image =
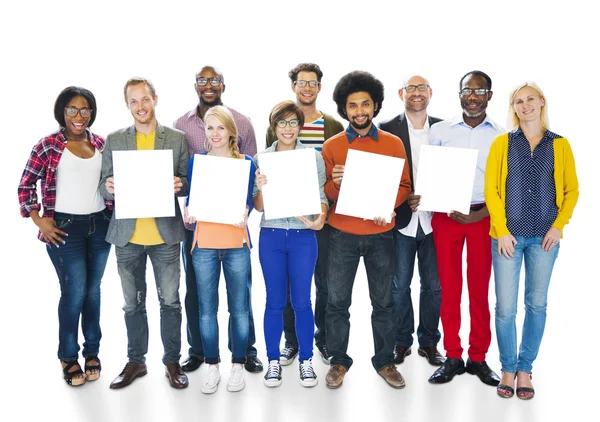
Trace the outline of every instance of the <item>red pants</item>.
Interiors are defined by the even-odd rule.
[[[432,220],[432,224],[438,265],[438,269],[442,292],[442,297],[440,315],[443,328],[444,347],[448,358],[461,359],[463,350],[459,333],[461,322],[462,268],[463,247],[466,239],[467,251],[467,282],[469,298],[470,329],[468,354],[472,361],[479,362],[484,361],[491,341],[490,314],[488,295],[492,264],[490,228],[490,218],[486,217],[478,222],[469,224],[460,224],[443,213],[435,213]]]

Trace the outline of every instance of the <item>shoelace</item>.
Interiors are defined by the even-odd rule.
[[[266,378],[278,378],[279,376],[280,369],[279,364],[277,361],[272,362],[274,363],[269,362],[269,365],[267,371]]]
[[[212,369],[214,368],[211,367],[208,372],[208,376],[206,381],[205,384],[217,384],[217,380],[219,379],[220,374],[218,369],[216,368]]]
[[[241,382],[242,379],[244,374],[242,368],[235,365],[232,369],[230,378],[231,382],[236,384]]]
[[[295,349],[290,347],[286,347],[281,351],[281,355],[282,355],[287,358],[293,356],[295,353]]]
[[[315,375],[311,360],[307,360],[300,363],[300,372],[301,376],[303,379],[308,378],[315,378]]]

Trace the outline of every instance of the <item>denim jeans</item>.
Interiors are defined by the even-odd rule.
[[[436,253],[432,233],[425,235],[419,223],[416,237],[409,237],[394,229],[395,253],[395,272],[392,290],[394,301],[394,312],[397,323],[396,344],[409,347],[413,344],[414,322],[414,314],[411,296],[411,284],[415,263],[415,257],[418,257],[418,266],[420,278],[419,323],[417,330],[417,336],[420,347],[436,346],[440,340],[441,336],[439,329],[441,298],[441,289],[437,269]]]
[[[82,353],[84,357],[98,356],[101,337],[100,320],[100,286],[111,246],[105,239],[112,212],[107,209],[93,214],[79,215],[55,212],[56,227],[69,234],[62,238],[67,242],[58,248],[52,244],[47,245],[47,251],[58,275],[61,291],[58,309],[59,329],[59,338],[58,357],[61,361],[68,362],[77,360],[79,349],[78,339],[79,319],[80,315],[84,340]]]
[[[318,247],[318,255],[314,273],[315,289],[316,296],[314,310],[314,317],[316,328],[314,337],[316,346],[320,348],[326,344],[325,319],[325,311],[327,300],[327,270],[329,246],[329,234],[330,226],[326,223],[321,230],[316,231],[316,235]],[[298,348],[298,342],[295,327],[295,314],[290,299],[290,287],[288,282],[287,301],[284,310],[284,323],[285,347]]]
[[[196,277],[192,258],[190,254],[191,247],[193,240],[194,232],[186,229],[186,237],[182,245],[182,258],[186,276],[185,310],[187,323],[186,328],[188,344],[190,345],[189,352],[189,356],[196,357],[204,361],[204,352],[202,344],[199,322],[199,314],[198,295],[196,283]],[[250,266],[249,277],[247,283],[248,294],[249,324],[248,346],[247,347],[246,356],[257,356],[257,351],[254,345],[256,341],[255,331],[251,299],[252,279],[252,272]],[[228,347],[230,351],[232,350],[231,339],[231,322],[230,320],[228,329],[229,333]]]
[[[495,322],[501,362],[503,372],[513,373],[520,372],[531,373],[533,363],[537,356],[544,331],[546,318],[547,293],[554,264],[558,254],[560,242],[547,252],[541,247],[543,238],[515,236],[517,241],[513,258],[507,258],[497,253],[498,243],[496,239],[492,239],[493,266],[497,301],[496,306]],[[517,347],[516,318],[521,266],[524,259],[525,265],[524,299],[525,305],[525,317],[523,326],[521,344],[517,356]]]
[[[194,248],[192,258],[197,280],[197,285],[199,309],[199,323],[202,342],[206,362],[210,364],[216,364],[220,361],[219,346],[219,331],[217,317],[219,301],[218,292],[222,264],[226,284],[228,308],[230,319],[230,338],[232,349],[232,363],[244,363],[246,359],[246,351],[248,343],[248,333],[249,329],[248,314],[247,282],[250,270],[250,250],[246,247],[234,249],[212,249]]]
[[[327,346],[332,357],[331,364],[339,364],[349,369],[353,362],[347,352],[350,328],[349,309],[351,302],[353,286],[361,255],[363,257],[366,270],[372,307],[371,322],[373,334],[375,353],[371,360],[374,367],[377,371],[393,363],[393,353],[396,327],[393,316],[394,304],[392,294],[392,287],[394,272],[394,240],[392,231],[371,235],[358,235],[346,233],[331,227],[330,234],[329,266],[328,273],[328,298],[325,321],[327,336]]]
[[[288,280],[291,292],[291,301],[295,314],[295,322],[296,332],[299,343],[299,357],[300,361],[312,358],[313,354],[314,322],[311,300],[312,279],[317,258],[317,243],[315,231],[308,229],[288,229],[262,228],[260,232],[259,249],[259,256],[266,287],[266,303],[264,319],[265,340],[267,348],[267,355],[269,360],[279,360],[280,356],[279,348],[283,329],[283,310],[285,305]]]
[[[164,350],[163,363],[178,362],[180,357],[181,341],[181,325],[182,319],[179,295],[180,273],[180,263],[179,259],[180,247],[179,243],[171,245],[165,244],[147,246],[129,243],[122,247],[115,247],[118,270],[120,276],[125,303],[124,307],[128,341],[128,355],[129,361],[141,364],[145,362],[145,356],[148,350],[148,326],[146,310],[146,296],[147,292],[146,273],[147,256],[152,264],[160,306],[161,336]]]

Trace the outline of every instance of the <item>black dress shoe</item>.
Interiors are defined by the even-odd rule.
[[[114,379],[110,385],[110,389],[117,389],[125,387],[131,384],[137,377],[141,377],[147,374],[147,368],[145,364],[141,364],[132,362],[128,362],[125,366],[122,372]]]
[[[433,384],[439,384],[446,383],[452,380],[455,375],[459,375],[465,373],[465,367],[463,359],[447,358],[442,366],[435,371],[428,381]]]
[[[166,363],[165,374],[169,379],[170,384],[173,388],[180,389],[188,387],[188,383],[189,383],[187,375],[183,371],[178,361]]]
[[[400,364],[404,362],[404,358],[410,355],[411,353],[411,348],[409,347],[404,346],[396,344],[394,347],[393,356],[393,362],[396,364]]]
[[[199,368],[202,363],[203,363],[203,359],[193,356],[189,356],[183,363],[181,367],[182,367],[183,371],[187,372],[191,372]]]
[[[259,373],[263,371],[263,365],[259,358],[256,356],[251,355],[246,357],[246,361],[244,365],[245,369],[250,372],[255,373]]]
[[[497,386],[500,382],[500,377],[489,367],[485,361],[479,362],[472,362],[469,357],[466,366],[466,371],[470,374],[477,375],[483,383],[492,386]]]
[[[435,345],[434,346],[424,347],[418,347],[418,354],[426,358],[431,365],[436,366],[441,366],[446,361],[445,357],[440,354]]]

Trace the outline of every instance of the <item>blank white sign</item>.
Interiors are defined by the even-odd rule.
[[[251,164],[249,160],[243,159],[237,159],[196,154],[194,159],[189,197],[188,215],[195,217],[197,221],[226,224],[235,224],[243,221],[245,213]]]
[[[267,177],[267,184],[262,187],[264,210],[265,220],[312,215],[321,213],[320,189],[315,154],[315,150],[310,148],[295,150],[263,153],[258,156],[260,172]]]
[[[349,149],[347,156],[335,213],[372,220],[376,217],[383,217],[388,224],[390,222],[398,192],[405,160],[401,158]]]
[[[418,209],[422,211],[445,212],[457,211],[465,214],[469,214],[478,153],[475,149],[422,145],[420,151],[420,155],[418,167],[418,174],[416,178],[415,195],[422,195]]]
[[[173,157],[172,150],[137,150],[135,151],[113,151],[113,171],[115,187],[115,219],[136,218],[165,217],[175,216]]]

